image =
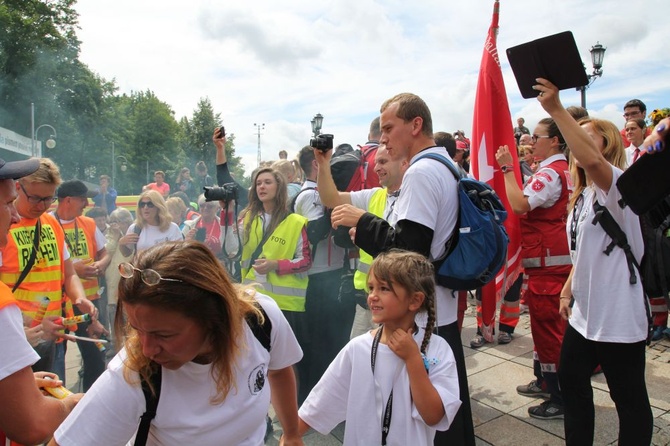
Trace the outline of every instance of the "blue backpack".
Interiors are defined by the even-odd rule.
[[[509,238],[503,224],[507,217],[507,212],[495,191],[486,183],[466,177],[462,177],[452,162],[442,155],[434,153],[428,153],[416,159],[429,158],[440,162],[446,166],[458,182],[459,212],[456,226],[452,235],[447,242],[445,257],[434,262],[436,273],[436,281],[439,285],[455,290],[471,290],[479,288],[491,281],[506,262]]]

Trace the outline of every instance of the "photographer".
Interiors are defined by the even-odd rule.
[[[217,185],[222,186],[225,184],[232,183],[236,184],[239,190],[237,198],[237,203],[241,209],[248,205],[248,196],[249,190],[245,188],[234,179],[230,173],[227,162],[227,158],[225,150],[226,140],[225,130],[223,126],[215,128],[212,139],[216,147],[216,157]]]

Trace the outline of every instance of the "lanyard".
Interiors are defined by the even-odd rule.
[[[382,419],[382,446],[385,446],[390,426],[392,411],[393,390],[391,390],[389,397],[387,401],[384,413]],[[373,376],[375,370],[376,356],[383,328],[383,325],[379,327],[379,328],[373,340],[371,352],[371,365]]]
[[[571,245],[570,247],[571,251],[575,251],[577,246],[577,235],[578,221],[581,216],[584,198],[584,194],[583,191],[577,199],[573,208],[571,225],[570,228],[570,241]]]
[[[57,213],[54,213],[54,215],[58,221],[62,229],[63,229],[65,241],[69,249],[71,254],[74,256],[76,253],[73,249],[71,242],[65,233],[61,220]],[[78,247],[78,241],[79,235],[77,222],[75,217],[74,222],[74,234],[75,232],[74,245],[76,247]]]

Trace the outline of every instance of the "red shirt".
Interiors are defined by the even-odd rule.
[[[147,185],[147,188],[158,192],[165,198],[169,195],[170,191],[170,187],[168,183],[163,183],[159,186],[158,184],[154,182]]]

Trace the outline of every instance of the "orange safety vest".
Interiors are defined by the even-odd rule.
[[[65,235],[65,239],[73,262],[81,261],[85,263],[93,262],[99,249],[97,246],[95,234],[97,229],[95,222],[91,217],[80,216],[66,224],[61,222]],[[92,301],[99,298],[99,285],[97,277],[87,278],[82,277],[81,280],[87,298]]]
[[[35,261],[30,271],[13,294],[24,316],[35,318],[43,297],[48,297],[50,302],[45,316],[63,316],[64,297],[62,292],[65,275],[62,249],[65,242],[63,230],[53,216],[46,213],[39,217],[41,228],[38,246],[34,245],[35,228],[38,220],[23,218],[16,224],[11,225],[8,236],[8,243],[2,250],[2,264],[0,268],[0,280],[11,289],[18,280],[33,250],[38,248]],[[71,303],[69,309],[71,311]]]

